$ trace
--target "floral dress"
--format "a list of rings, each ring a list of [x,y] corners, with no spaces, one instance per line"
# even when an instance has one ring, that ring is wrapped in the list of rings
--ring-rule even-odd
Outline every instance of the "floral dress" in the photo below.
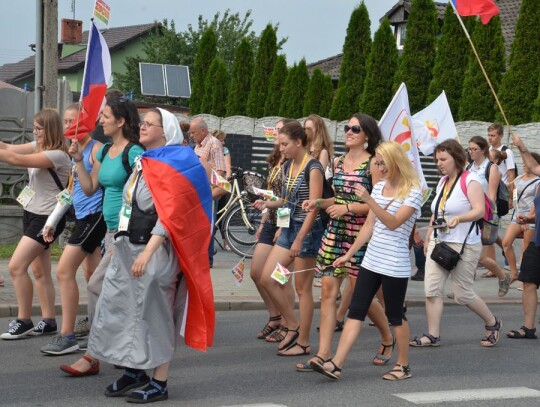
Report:
[[[347,252],[354,242],[360,229],[366,220],[367,215],[358,215],[347,213],[341,217],[334,219],[330,218],[327,228],[324,233],[317,258],[317,265],[318,275],[324,275],[338,277],[344,277],[347,273],[356,278],[366,249],[366,245],[355,253],[351,260],[342,267],[334,268],[332,263]],[[333,184],[335,192],[335,204],[350,204],[361,201],[355,194],[355,186],[359,184],[371,192],[372,186],[369,171],[370,159],[363,162],[350,173],[345,172],[343,168],[344,156],[342,156],[337,163],[333,179]]]

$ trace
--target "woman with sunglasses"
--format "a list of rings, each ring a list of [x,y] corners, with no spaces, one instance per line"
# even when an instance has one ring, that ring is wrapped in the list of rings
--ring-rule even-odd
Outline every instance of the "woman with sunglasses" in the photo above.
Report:
[[[357,112],[345,126],[345,142],[348,152],[336,160],[333,182],[336,197],[319,200],[311,200],[304,202],[303,209],[313,210],[318,207],[330,214],[330,220],[324,233],[321,246],[317,257],[317,270],[322,276],[322,284],[320,322],[319,349],[315,356],[305,363],[298,363],[296,367],[297,371],[306,372],[312,371],[310,361],[325,361],[330,357],[333,337],[336,327],[342,329],[344,322],[344,315],[349,304],[344,304],[343,298],[339,308],[344,308],[342,315],[336,308],[336,302],[342,280],[348,278],[353,289],[355,285],[359,270],[367,246],[360,247],[347,263],[336,267],[333,264],[335,260],[345,255],[351,247],[366,221],[370,207],[355,194],[356,186],[363,186],[369,193],[380,178],[380,172],[376,168],[374,157],[376,147],[381,143],[382,136],[376,121],[371,117]],[[393,340],[383,308],[378,301],[374,301],[369,310],[369,317],[375,323],[381,334],[381,345],[372,363],[376,365],[384,365],[390,360],[393,346]]]
[[[284,323],[284,339],[279,343],[278,356],[295,356],[310,354],[309,338],[314,308],[312,288],[316,258],[323,231],[322,222],[317,210],[307,213],[302,208],[303,201],[320,199],[322,195],[324,171],[319,161],[309,156],[307,149],[307,136],[299,122],[293,121],[284,125],[278,134],[281,152],[288,161],[282,166],[284,175],[282,197],[275,201],[264,201],[257,207],[261,210],[268,208],[277,209],[277,226],[281,228],[281,233],[266,259],[263,270],[262,283],[282,316]],[[299,298],[299,322],[294,313],[294,304],[291,300],[289,293],[291,282],[280,283],[271,278],[277,262],[287,268],[292,264],[298,273],[294,274],[295,288]]]
[[[282,318],[277,307],[268,293],[262,281],[262,275],[264,264],[279,235],[279,229],[276,224],[277,220],[276,209],[269,208],[263,213],[260,225],[256,233],[257,242],[251,263],[250,275],[269,313],[269,319],[267,323],[257,336],[257,339],[263,339],[271,343],[280,342],[284,337],[284,332],[279,329],[282,325]],[[267,189],[271,190],[276,197],[281,197],[283,185],[283,165],[285,158],[280,150],[278,134],[285,124],[294,121],[290,119],[282,119],[276,123],[274,130],[274,148],[267,158],[269,166],[268,184]],[[285,287],[287,297],[294,303],[294,290],[290,284]],[[258,200],[252,205],[256,208],[260,208],[264,205],[264,200]]]
[[[425,240],[426,262],[424,286],[428,331],[408,342],[411,347],[439,347],[441,343],[440,325],[443,311],[444,286],[450,275],[456,304],[464,305],[484,321],[486,333],[480,342],[481,346],[488,347],[494,346],[498,343],[502,321],[496,318],[484,302],[473,290],[475,272],[482,249],[480,232],[475,223],[484,216],[485,208],[484,190],[475,173],[463,174],[467,161],[466,152],[457,140],[451,139],[441,142],[435,149],[435,161],[439,171],[443,176],[437,187],[437,193],[431,204],[433,215],[430,220],[430,225],[439,227],[427,231]],[[456,266],[450,271],[442,267],[430,257],[437,242],[443,242],[462,255]],[[462,177],[465,185],[461,187]]]
[[[480,136],[474,136],[469,141],[469,154],[473,162],[468,166],[468,170],[476,174],[483,188],[485,194],[495,203],[497,198],[497,192],[501,176],[500,172],[497,165],[491,163],[489,159],[489,145],[486,139]],[[483,246],[479,261],[489,270],[483,277],[489,276],[490,273],[498,278],[499,284],[498,296],[503,297],[508,293],[510,284],[510,279],[498,265],[490,254],[490,248],[493,255],[494,254],[493,245],[488,246]]]
[[[136,106],[129,99],[121,98],[108,98],[100,120],[105,135],[111,137],[112,143],[103,145],[96,155],[97,160],[94,164],[89,174],[84,164],[81,145],[75,139],[70,147],[69,152],[75,163],[77,174],[81,187],[85,194],[90,195],[96,192],[99,188],[103,188],[103,214],[107,227],[107,232],[104,239],[105,245],[105,254],[90,279],[87,286],[88,294],[88,315],[90,328],[92,323],[98,298],[100,294],[105,273],[114,254],[114,236],[117,231],[119,223],[119,215],[122,204],[122,194],[123,188],[130,174],[127,167],[132,168],[136,158],[144,151],[139,142],[139,130],[140,120]],[[69,374],[77,377],[97,374],[99,370],[99,361],[86,354],[72,365],[61,365],[60,369]],[[87,347],[83,344],[79,346],[83,350]]]
[[[70,168],[70,160],[63,134],[62,121],[57,111],[53,109],[44,109],[34,116],[33,129],[35,141],[18,145],[0,142],[0,161],[13,166],[28,168],[29,182],[17,199],[24,209],[23,218],[23,235],[10,260],[8,267],[15,290],[18,308],[17,318],[9,324],[7,331],[0,336],[1,339],[19,339],[29,335],[53,334],[57,331],[54,302],[55,291],[51,273],[50,243],[56,239],[64,230],[66,219],[64,215],[59,223],[50,242],[43,239],[43,229],[48,217],[53,211],[57,202],[56,196],[66,187]],[[42,319],[35,327],[31,319],[31,313],[33,294],[33,284],[28,272],[30,265],[34,276],[37,294],[42,313]]]
[[[416,219],[420,214],[422,195],[418,176],[402,146],[395,142],[384,142],[376,148],[375,160],[382,173],[383,180],[374,185],[371,195],[362,184],[355,187],[357,196],[370,208],[367,218],[356,239],[345,255],[336,259],[332,265],[337,268],[345,266],[353,257],[355,253],[369,242],[360,267],[347,320],[342,333],[337,350],[333,358],[325,360],[312,360],[310,364],[314,370],[331,378],[338,379],[348,354],[359,336],[363,322],[377,292],[381,286],[384,299],[386,316],[394,328],[398,352],[396,363],[393,369],[382,377],[392,381],[411,378],[408,355],[409,326],[403,314],[403,305],[411,270],[409,239]]]

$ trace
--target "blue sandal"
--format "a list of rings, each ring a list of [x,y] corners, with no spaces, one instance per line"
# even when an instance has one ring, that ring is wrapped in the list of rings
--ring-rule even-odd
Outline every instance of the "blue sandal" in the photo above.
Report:
[[[147,387],[143,389],[137,390],[131,393],[126,399],[127,402],[140,404],[144,404],[168,399],[168,392],[167,387],[162,386],[157,383],[153,380],[150,380]]]
[[[441,338],[440,337],[436,337],[427,333],[422,333],[424,334],[420,337],[415,337],[412,341],[408,342],[411,347],[438,347],[441,345],[440,342]],[[424,337],[430,340],[428,341],[430,342],[424,343],[420,340]]]

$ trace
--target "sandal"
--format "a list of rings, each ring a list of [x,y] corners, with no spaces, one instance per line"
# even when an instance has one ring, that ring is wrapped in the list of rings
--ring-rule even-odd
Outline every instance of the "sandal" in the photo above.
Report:
[[[304,346],[297,342],[296,342],[290,346],[282,351],[280,351],[276,354],[279,356],[298,356],[309,355],[311,350],[309,344]],[[299,347],[303,350],[299,353],[294,353],[292,354],[288,353],[284,353],[294,348]]]
[[[296,365],[296,370],[299,372],[312,372],[314,371],[312,367],[311,366],[310,361],[306,361],[308,362],[298,363]],[[327,363],[325,362],[329,361],[324,359],[318,355],[316,355],[313,357],[319,360],[320,360],[322,364]]]
[[[333,361],[334,360],[330,359],[323,363],[322,364],[317,361],[311,361],[310,364],[313,370],[335,380],[339,379],[341,374],[342,369],[337,366]],[[324,366],[325,363],[328,363],[332,364],[333,368],[332,370],[327,370]]]
[[[277,330],[276,330],[265,338],[265,341],[271,343],[276,343],[280,342],[284,340],[287,332],[287,328],[283,326],[280,325]]]
[[[409,365],[404,365],[396,364],[396,366],[389,372],[382,376],[383,379],[391,381],[395,381],[404,380],[409,378],[412,377],[411,372]],[[397,374],[401,373],[401,375]]]
[[[394,336],[392,343],[390,345],[386,345],[382,343],[379,345],[383,348],[381,352],[376,354],[372,361],[373,365],[380,366],[387,365],[391,358],[396,342],[396,340]],[[385,355],[384,352],[385,352],[387,348],[391,348],[391,350],[390,355]]]
[[[277,315],[279,316],[270,317],[266,325],[265,326],[257,336],[257,339],[266,339],[266,337],[270,335],[280,327],[280,324],[279,324],[275,326],[270,326],[271,322],[280,321],[282,317],[280,316],[282,315]]]
[[[487,336],[484,336],[481,340],[481,346],[487,347],[491,347],[495,346],[498,342],[500,338],[500,330],[502,329],[503,323],[502,325],[502,320],[494,318],[496,319],[496,321],[495,325],[491,326],[485,326],[485,330],[492,332]]]
[[[412,341],[408,342],[411,347],[438,347],[441,345],[440,342],[441,338],[440,337],[436,337],[427,333],[422,333],[424,334],[420,337],[415,337]],[[421,339],[425,337],[430,341],[428,342],[422,342]]]
[[[508,338],[517,339],[537,339],[536,330],[536,328],[534,328],[530,329],[524,326],[523,326],[517,330],[512,330],[506,334]],[[520,331],[524,331],[523,335]]]
[[[335,332],[339,332],[343,331],[344,323],[344,321],[342,321],[336,320],[336,325],[334,331]],[[317,332],[320,332],[320,327],[318,327],[316,328]]]
[[[286,327],[284,327],[284,330],[286,330],[286,334],[283,340],[285,340],[289,332],[294,332],[294,333],[289,341],[281,346],[278,347],[278,351],[280,352],[288,349],[292,347],[296,342],[299,336],[299,327],[293,330],[294,329],[289,329]]]
[[[150,378],[143,369],[137,373],[131,372],[126,370],[121,378],[117,380],[106,388],[104,395],[107,397],[118,397],[123,395],[130,390],[136,388],[144,386],[150,382]]]
[[[482,274],[481,277],[482,278],[495,278],[496,276],[495,274],[490,271],[486,271],[488,272]]]

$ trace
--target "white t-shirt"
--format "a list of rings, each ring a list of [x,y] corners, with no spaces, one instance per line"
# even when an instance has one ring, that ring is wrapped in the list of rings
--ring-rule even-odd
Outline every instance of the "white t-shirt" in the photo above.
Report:
[[[481,164],[479,167],[476,167],[476,164],[473,162],[469,169],[469,171],[476,174],[479,182],[480,182],[485,193],[489,196],[489,183],[486,177],[486,167],[489,165],[490,161],[487,157]],[[497,164],[492,164],[495,165]]]
[[[498,166],[501,173],[501,177],[502,181],[506,184],[508,183],[508,170],[511,170],[516,168],[514,156],[513,151],[509,148],[508,147],[505,151],[506,155],[507,153],[507,158],[501,162]],[[505,145],[502,145],[497,148],[497,150],[502,151],[502,147]],[[494,147],[490,146],[490,150]]]
[[[456,184],[446,202],[444,213],[438,212],[438,218],[444,218],[447,222],[454,217],[462,215],[470,211],[472,207],[461,186],[461,182],[459,178]],[[464,222],[459,224],[453,229],[448,229],[445,233],[438,229],[437,234],[438,240],[451,243],[463,243],[471,226],[471,222]],[[474,227],[467,239],[467,244],[480,244],[481,238],[478,228]],[[435,213],[435,206],[438,200],[439,195],[442,193],[447,177],[443,177],[437,187],[437,193],[431,205],[432,212]],[[471,171],[466,177],[465,182],[467,186],[473,181],[480,182],[477,175]],[[433,233],[431,238],[434,238]]]
[[[409,253],[409,241],[412,230],[416,220],[420,216],[422,203],[422,192],[418,189],[413,189],[405,199],[393,200],[386,210],[390,214],[395,215],[400,208],[405,205],[415,209],[414,214],[400,226],[394,230],[389,229],[377,218],[374,226],[372,235],[362,262],[362,267],[376,273],[399,278],[409,278],[411,274],[411,265]],[[383,180],[377,183],[373,188],[371,195],[381,208],[385,208],[394,197],[383,197],[382,192],[386,181]]]

